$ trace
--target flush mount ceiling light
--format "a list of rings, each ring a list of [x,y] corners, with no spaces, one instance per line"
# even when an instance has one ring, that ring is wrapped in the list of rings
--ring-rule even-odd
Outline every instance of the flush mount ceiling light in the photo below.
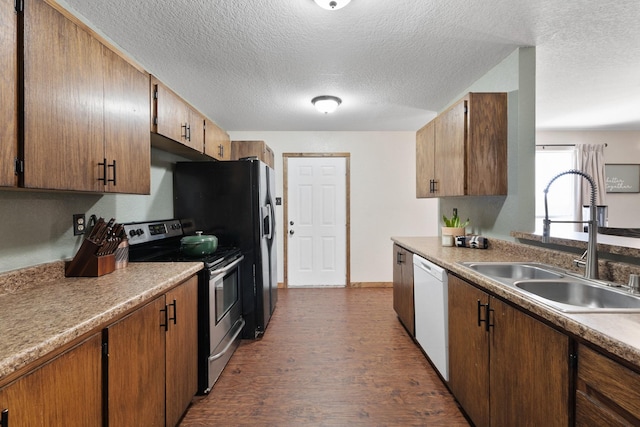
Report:
[[[350,1],[351,0],[314,0],[316,4],[323,8],[327,10],[337,10],[342,8],[347,5]]]
[[[340,98],[333,96],[328,96],[319,96],[312,99],[311,102],[319,112],[325,113],[325,114],[334,112],[341,103],[342,102]]]

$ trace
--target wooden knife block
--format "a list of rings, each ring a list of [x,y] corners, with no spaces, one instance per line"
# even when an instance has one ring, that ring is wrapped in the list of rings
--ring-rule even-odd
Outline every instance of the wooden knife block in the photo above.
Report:
[[[115,254],[100,256],[96,256],[95,254],[99,248],[96,244],[88,240],[84,240],[81,247],[71,261],[66,262],[65,267],[65,277],[99,277],[110,273],[115,270]]]

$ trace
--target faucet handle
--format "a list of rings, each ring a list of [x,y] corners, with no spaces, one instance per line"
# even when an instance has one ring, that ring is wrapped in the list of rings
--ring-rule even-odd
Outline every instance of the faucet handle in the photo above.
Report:
[[[635,294],[640,294],[640,275],[638,274],[630,274],[628,287],[629,285],[629,292]]]

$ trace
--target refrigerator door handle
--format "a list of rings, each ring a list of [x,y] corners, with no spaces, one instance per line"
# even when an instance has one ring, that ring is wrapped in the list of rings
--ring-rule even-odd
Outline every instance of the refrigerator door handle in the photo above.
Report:
[[[272,236],[272,221],[271,214],[272,212],[270,204],[265,205],[267,206],[262,207],[262,223],[263,237],[265,237],[270,240]]]

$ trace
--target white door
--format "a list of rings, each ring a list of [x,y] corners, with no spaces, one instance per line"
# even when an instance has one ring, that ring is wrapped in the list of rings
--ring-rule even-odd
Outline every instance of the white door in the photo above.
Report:
[[[288,220],[286,237],[288,241],[288,287],[315,286],[346,286],[346,157],[289,157],[288,162],[288,188],[287,192]]]

